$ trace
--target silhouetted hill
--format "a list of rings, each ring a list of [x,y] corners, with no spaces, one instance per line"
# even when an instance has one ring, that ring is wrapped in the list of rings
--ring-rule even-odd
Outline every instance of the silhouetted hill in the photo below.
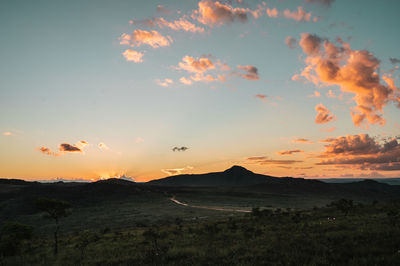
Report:
[[[246,186],[264,183],[278,182],[278,178],[254,173],[240,166],[234,166],[222,172],[218,172],[203,174],[187,174],[172,176],[156,180],[152,180],[146,183],[150,185],[165,186],[177,186],[200,187],[227,187]]]
[[[263,184],[282,184],[289,185],[312,184],[319,183],[317,184],[322,184],[323,182],[315,180],[306,180],[302,178],[294,178],[286,177],[282,178],[259,174],[254,173],[243,167],[236,165],[222,172],[218,172],[203,174],[187,174],[172,176],[156,180],[152,180],[146,183],[150,185],[167,186],[176,186],[199,187],[228,187],[249,186]]]

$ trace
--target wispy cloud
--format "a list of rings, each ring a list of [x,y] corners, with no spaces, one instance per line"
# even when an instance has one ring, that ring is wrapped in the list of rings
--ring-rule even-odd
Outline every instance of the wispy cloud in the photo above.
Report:
[[[2,135],[7,136],[14,136],[15,134],[13,132],[7,131],[2,133],[4,134]]]
[[[159,86],[166,87],[170,86],[169,85],[173,84],[173,80],[171,79],[167,78],[162,80],[157,79],[156,82]]]
[[[145,140],[141,137],[137,137],[135,141],[137,144],[145,142],[143,141]]]
[[[305,151],[302,150],[297,149],[293,150],[289,150],[281,151],[277,152],[278,155],[291,155],[297,153],[301,153]]]
[[[244,71],[245,73],[236,72],[238,76],[239,76],[248,80],[258,80],[259,78],[258,70],[255,66],[247,65],[239,65],[236,67],[240,70]]]
[[[246,158],[247,162],[251,163],[255,163],[261,165],[271,165],[269,164],[276,165],[282,165],[293,164],[302,162],[304,161],[296,160],[281,160],[271,159],[266,156],[252,156],[254,157],[250,157]]]
[[[187,167],[179,168],[165,169],[161,169],[161,171],[169,175],[169,176],[182,174],[182,172],[187,170],[191,170],[194,168],[191,166],[185,166]]]
[[[293,139],[292,142],[295,143],[300,143],[309,144],[313,144],[313,142],[308,139],[304,138],[296,138],[298,139]]]

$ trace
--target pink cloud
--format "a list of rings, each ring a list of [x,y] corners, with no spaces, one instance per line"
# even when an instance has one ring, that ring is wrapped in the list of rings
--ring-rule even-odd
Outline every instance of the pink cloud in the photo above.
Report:
[[[277,18],[279,15],[279,13],[277,9],[275,8],[269,9],[271,8],[267,8],[266,11],[267,16],[270,17]]]
[[[156,82],[159,86],[166,87],[167,87],[172,84],[173,84],[173,80],[171,79],[165,78],[167,79],[161,80],[157,79]]]
[[[130,35],[124,33],[120,38],[120,44],[123,45],[129,45],[133,47],[138,47],[145,44],[150,46],[153,48],[157,48],[165,46],[170,46],[173,40],[170,36],[164,36],[157,31],[154,30],[150,31],[141,30],[137,29]]]
[[[137,63],[139,63],[143,62],[142,56],[143,58],[144,54],[143,53],[135,51],[135,50],[128,49],[124,51],[122,55],[123,55],[126,60],[129,61]]]
[[[218,1],[203,0],[198,3],[198,9],[194,11],[192,17],[196,19],[201,23],[210,26],[214,26],[221,25],[227,23],[231,23],[235,21],[246,22],[248,19],[248,13],[250,13],[250,9],[238,8],[234,8],[228,4],[224,4]]]
[[[305,12],[301,6],[299,6],[296,11],[291,11],[288,9],[284,10],[283,14],[285,18],[295,20],[301,22],[299,21],[304,21],[308,22],[311,20],[312,12]]]
[[[286,45],[291,49],[294,49],[297,45],[297,41],[294,37],[290,36],[288,36],[285,40]]]

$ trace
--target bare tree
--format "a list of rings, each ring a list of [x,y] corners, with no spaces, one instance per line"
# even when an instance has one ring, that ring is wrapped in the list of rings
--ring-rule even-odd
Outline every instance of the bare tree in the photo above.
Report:
[[[54,253],[57,254],[58,252],[58,243],[59,223],[59,219],[67,216],[71,213],[67,210],[69,210],[71,206],[68,202],[55,199],[42,198],[38,198],[36,202],[36,205],[38,209],[46,213],[47,214],[45,217],[50,219],[54,219],[56,227],[54,233]]]

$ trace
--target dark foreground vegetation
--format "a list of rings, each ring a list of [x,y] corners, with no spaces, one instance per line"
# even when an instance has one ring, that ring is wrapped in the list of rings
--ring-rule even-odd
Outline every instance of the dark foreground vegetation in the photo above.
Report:
[[[34,227],[13,223],[3,223],[1,231],[1,244],[0,265],[400,265],[400,202],[385,203],[355,204],[350,200],[338,200],[325,207],[299,210],[287,209],[264,209],[254,208],[251,213],[230,217],[208,219],[164,221],[153,222],[148,224],[132,224],[120,229],[98,228],[62,234],[58,240],[58,253],[54,254],[54,239],[50,236],[35,236]]]
[[[225,171],[200,175],[182,175],[144,183],[137,183],[119,179],[112,179],[90,183],[45,183],[0,179],[0,265],[320,265],[400,265],[400,186],[385,184],[371,180],[339,184],[296,178],[280,178],[256,174],[242,167],[235,166]]]

